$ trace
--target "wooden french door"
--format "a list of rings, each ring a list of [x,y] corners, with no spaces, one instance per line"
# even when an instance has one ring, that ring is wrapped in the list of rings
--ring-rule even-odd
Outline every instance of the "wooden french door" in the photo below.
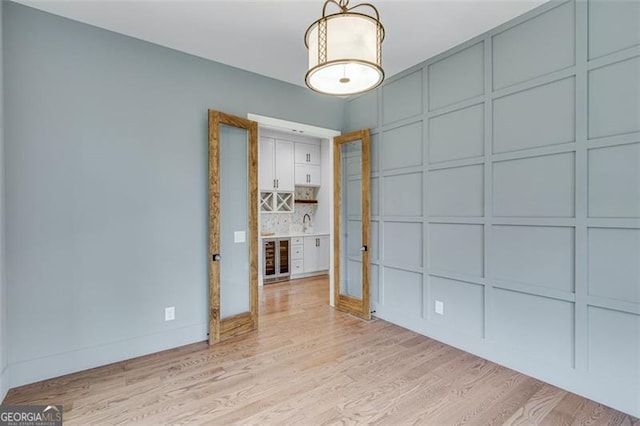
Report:
[[[209,109],[209,140],[208,144],[209,162],[209,345],[229,337],[255,330],[258,324],[258,205],[257,163],[258,153],[258,126],[256,122]]]
[[[369,269],[370,205],[370,133],[368,128],[339,136],[334,138],[333,154],[334,158],[334,300],[336,308],[365,319],[370,319]]]

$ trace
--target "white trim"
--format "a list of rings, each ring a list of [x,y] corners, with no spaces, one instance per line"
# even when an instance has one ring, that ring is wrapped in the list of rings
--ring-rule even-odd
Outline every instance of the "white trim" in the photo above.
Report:
[[[296,134],[291,130],[295,130],[305,135],[322,138],[332,138],[341,134],[341,132],[336,130],[318,127],[310,125],[274,118],[262,116],[250,113],[246,114],[249,120],[256,121],[262,127],[275,130],[283,131]]]
[[[190,344],[207,340],[208,323],[197,323],[174,329],[166,330],[137,337],[84,348],[76,349],[67,352],[48,355],[42,357],[11,363],[9,388],[17,387],[37,382],[126,360],[179,347]]]
[[[316,276],[329,275],[329,270],[319,270],[321,271],[308,272],[306,273],[292,274],[290,278],[292,280],[307,278]]]

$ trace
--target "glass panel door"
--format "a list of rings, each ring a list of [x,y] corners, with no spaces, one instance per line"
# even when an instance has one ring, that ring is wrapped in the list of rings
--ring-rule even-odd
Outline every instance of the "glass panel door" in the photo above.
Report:
[[[369,207],[370,145],[369,129],[365,129],[334,138],[334,228],[335,242],[334,252],[335,270],[335,304],[338,309],[343,310],[366,319],[370,319],[369,298],[369,233],[370,211]]]
[[[220,123],[219,129],[220,137],[220,156],[219,173],[220,191],[219,195],[220,233],[220,316],[222,320],[246,312],[250,311],[250,291],[249,266],[250,262],[247,236],[249,224],[248,213],[249,192],[248,187],[248,150],[249,130]]]
[[[258,242],[257,229],[258,200],[257,181],[257,123],[210,109],[209,114],[209,243],[210,247],[209,290],[209,343],[212,344],[230,336],[244,333],[256,329],[258,320],[257,265]]]

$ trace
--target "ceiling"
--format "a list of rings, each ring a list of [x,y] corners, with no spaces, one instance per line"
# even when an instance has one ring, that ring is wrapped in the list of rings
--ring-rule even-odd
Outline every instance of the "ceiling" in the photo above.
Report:
[[[17,0],[17,2],[58,15],[188,53],[298,85],[303,85],[307,66],[307,52],[303,42],[303,35],[309,25],[321,15],[323,0],[69,0]],[[362,0],[373,2],[378,9],[387,34],[383,44],[383,64],[387,77],[391,76],[486,31],[547,1],[541,0]],[[352,6],[363,1],[352,0]]]

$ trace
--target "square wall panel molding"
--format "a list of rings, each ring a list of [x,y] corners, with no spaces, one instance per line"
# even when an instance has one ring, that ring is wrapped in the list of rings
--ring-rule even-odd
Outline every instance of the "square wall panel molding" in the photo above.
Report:
[[[551,2],[423,63],[389,80],[374,92],[347,101],[347,128],[371,127],[375,142],[372,149],[375,206],[373,210],[378,256],[372,293],[377,315],[392,322],[417,330],[639,417],[640,283],[640,1],[576,1]],[[435,312],[435,301],[443,304],[442,314]]]

